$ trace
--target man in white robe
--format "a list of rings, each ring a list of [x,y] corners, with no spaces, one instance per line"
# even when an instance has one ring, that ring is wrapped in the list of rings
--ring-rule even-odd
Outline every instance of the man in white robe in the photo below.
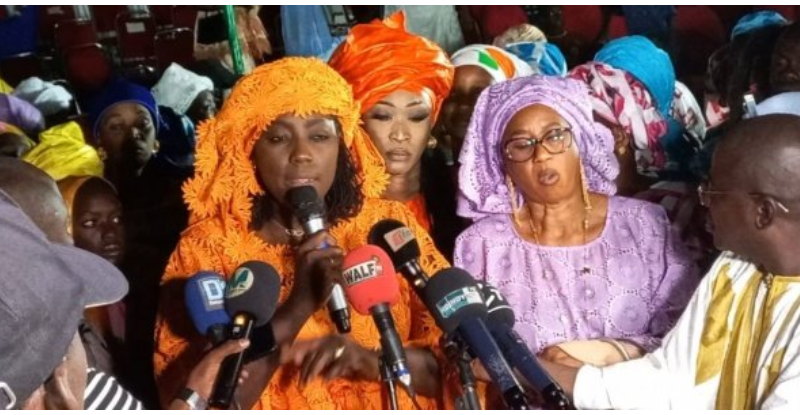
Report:
[[[700,188],[701,202],[709,208],[714,227],[715,244],[724,251],[702,282],[677,325],[664,339],[661,348],[641,358],[602,368],[586,365],[578,369],[541,359],[542,364],[572,397],[578,409],[800,409],[800,117],[789,115],[768,115],[741,122],[732,128],[715,151],[709,183]]]

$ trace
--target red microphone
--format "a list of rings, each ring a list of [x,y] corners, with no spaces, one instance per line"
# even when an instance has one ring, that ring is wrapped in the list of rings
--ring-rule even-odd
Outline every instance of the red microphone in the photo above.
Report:
[[[343,275],[345,283],[345,290],[352,306],[361,315],[372,315],[379,332],[384,362],[391,370],[393,375],[407,390],[411,391],[411,377],[403,347],[395,326],[390,307],[399,301],[399,285],[395,270],[389,257],[382,249],[373,245],[366,245],[352,251],[345,257],[343,265]]]

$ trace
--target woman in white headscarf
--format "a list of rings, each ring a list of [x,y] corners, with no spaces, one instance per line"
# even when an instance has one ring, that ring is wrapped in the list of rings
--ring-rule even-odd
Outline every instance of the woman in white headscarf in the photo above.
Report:
[[[480,93],[491,85],[508,80],[520,77],[534,75],[534,70],[527,63],[514,55],[500,48],[490,45],[477,44],[465,47],[452,54],[451,60],[455,68],[455,76],[452,88],[449,96],[443,105],[441,119],[441,131],[445,141],[450,145],[453,161],[457,160],[461,147],[475,104]]]
[[[21,82],[12,93],[16,97],[28,102],[38,109],[46,119],[47,127],[51,127],[61,123],[52,120],[53,117],[61,115],[69,111],[73,102],[73,96],[67,89],[60,85],[50,82],[45,81],[37,77],[31,77]]]
[[[152,92],[159,106],[171,108],[176,114],[188,116],[192,121],[196,125],[205,120],[214,116],[217,112],[217,108],[213,93],[214,85],[210,78],[198,75],[184,68],[176,63],[172,63],[165,71],[158,83],[152,88]]]

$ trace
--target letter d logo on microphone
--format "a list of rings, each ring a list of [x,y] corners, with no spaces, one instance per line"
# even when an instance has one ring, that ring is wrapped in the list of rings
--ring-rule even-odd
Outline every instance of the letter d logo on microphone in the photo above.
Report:
[[[205,295],[203,297],[204,303],[207,310],[224,309],[225,282],[218,277],[215,278],[208,278],[200,281],[200,285]]]
[[[234,273],[233,277],[227,286],[226,298],[234,298],[246,292],[251,288],[254,279],[252,271],[249,268],[243,267],[237,269]]]

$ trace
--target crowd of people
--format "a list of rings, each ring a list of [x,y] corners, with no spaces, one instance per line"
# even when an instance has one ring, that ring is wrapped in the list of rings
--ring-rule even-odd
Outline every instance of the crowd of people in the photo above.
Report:
[[[13,86],[0,81],[0,409],[206,409],[222,360],[249,347],[249,341],[229,341],[215,347],[193,327],[184,298],[186,280],[204,270],[229,276],[246,260],[269,263],[280,274],[280,301],[270,323],[275,350],[244,365],[234,403],[238,409],[385,409],[380,359],[382,342],[371,316],[352,315],[352,331],[341,335],[324,306],[341,277],[346,254],[368,243],[372,226],[390,218],[405,223],[420,246],[419,268],[430,276],[453,266],[496,288],[509,302],[521,340],[579,409],[689,408],[764,409],[800,407],[792,394],[800,381],[800,65],[800,26],[774,11],[756,11],[738,19],[727,41],[710,55],[700,81],[676,72],[677,44],[668,29],[607,39],[608,26],[592,45],[566,42],[560,12],[534,16],[479,43],[452,5],[442,15],[396,5],[325,34],[325,45],[291,33],[293,17],[321,14],[323,6],[283,6],[285,57],[248,61],[244,75],[228,83],[172,63],[151,88],[117,76],[89,97],[74,97],[62,85],[33,77]],[[411,283],[398,275],[400,298],[391,310],[418,396],[398,395],[402,409],[452,409],[461,389],[454,361],[443,351],[442,331]],[[288,198],[293,188],[311,186],[325,203],[325,230],[310,234]],[[254,8],[237,15],[253,58],[276,53]],[[480,402],[486,408],[504,407],[484,366],[473,361]],[[85,126],[64,116],[78,101],[88,117]],[[208,58],[230,65],[230,49]],[[636,6],[649,12],[668,17],[662,6]],[[484,39],[492,26],[475,22]],[[523,382],[533,402],[540,391]]]

